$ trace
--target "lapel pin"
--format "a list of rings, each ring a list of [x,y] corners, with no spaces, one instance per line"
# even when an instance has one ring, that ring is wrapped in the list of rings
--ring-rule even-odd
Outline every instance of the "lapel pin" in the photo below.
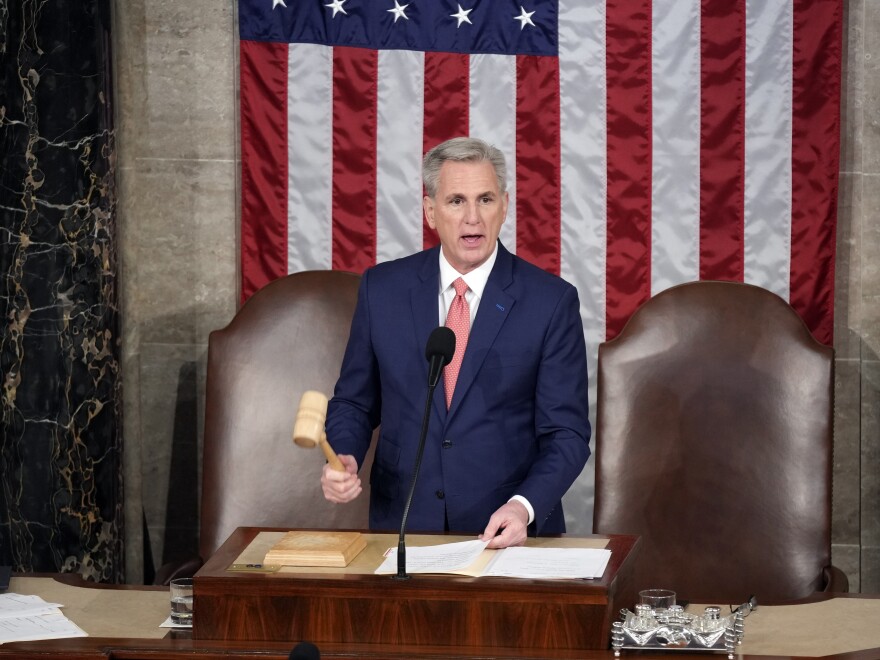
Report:
[[[505,311],[505,307],[498,303],[496,303],[496,307],[501,311]]]

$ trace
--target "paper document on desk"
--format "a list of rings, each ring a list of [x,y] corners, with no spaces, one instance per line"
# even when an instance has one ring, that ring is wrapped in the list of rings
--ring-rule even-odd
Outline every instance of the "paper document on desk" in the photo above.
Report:
[[[612,553],[605,549],[571,548],[545,548],[511,547],[497,552],[481,575],[488,576],[498,576],[543,579],[590,579],[601,578]]]
[[[55,612],[62,605],[55,603],[48,603],[38,596],[32,595],[26,595],[11,593],[0,594],[0,618],[17,617],[28,615],[37,615]]]
[[[539,579],[590,579],[599,578],[603,575],[611,554],[610,550],[582,548],[534,548],[516,547],[499,550],[486,550],[487,542],[477,540],[406,549],[406,573],[421,573],[455,574],[475,577],[494,576]],[[397,548],[391,548],[385,555],[385,561],[376,569],[375,574],[393,574],[397,572]]]
[[[483,553],[488,542],[475,540],[430,546],[406,547],[406,573],[446,573],[472,575],[471,568],[480,558]],[[397,548],[390,548],[385,554],[385,561],[376,569],[375,574],[397,574]],[[487,558],[482,564],[489,562]]]
[[[61,613],[59,604],[47,602],[37,596],[9,593],[0,595],[0,644],[6,642],[64,638],[89,636],[85,632]]]

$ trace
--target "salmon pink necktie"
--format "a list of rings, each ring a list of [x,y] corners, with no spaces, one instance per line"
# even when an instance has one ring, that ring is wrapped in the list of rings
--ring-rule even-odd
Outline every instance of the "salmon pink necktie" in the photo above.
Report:
[[[445,325],[454,332],[456,339],[455,350],[453,360],[444,368],[444,381],[447,409],[450,407],[456,383],[468,340],[470,324],[470,317],[469,306],[465,296],[468,286],[462,278],[458,278],[453,283],[456,294],[450,306]]]

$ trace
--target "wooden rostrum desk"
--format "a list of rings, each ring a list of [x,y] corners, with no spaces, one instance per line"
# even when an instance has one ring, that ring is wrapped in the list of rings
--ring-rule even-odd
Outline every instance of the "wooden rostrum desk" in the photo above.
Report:
[[[607,547],[612,554],[603,578],[594,580],[541,580],[416,574],[406,581],[374,573],[388,547],[396,547],[397,535],[365,533],[368,546],[345,568],[286,568],[276,572],[264,572],[257,566],[268,549],[286,530],[239,528],[195,576],[193,640],[290,641],[308,640],[319,646],[326,643],[418,647],[466,647],[482,653],[510,647],[539,657],[555,650],[579,651],[605,649],[610,647],[610,627],[622,607],[631,606],[635,598],[633,586],[627,582],[628,570],[637,547],[637,537],[617,535],[578,539],[565,537],[530,539],[527,545]],[[407,547],[455,541],[465,537],[412,534],[407,536]]]
[[[170,631],[160,626],[169,613],[168,588],[137,585],[112,585],[87,583],[74,574],[39,576],[13,575],[10,592],[39,595],[47,601],[64,604],[63,612],[88,633],[90,637],[6,643],[0,646],[0,660],[35,658],[42,660],[219,660],[229,658],[272,660],[288,660],[291,649],[306,637],[283,641],[250,641],[215,639],[193,639],[190,631]],[[782,605],[761,605],[746,621],[746,633],[741,660],[773,660],[817,658],[840,660],[880,660],[880,595],[817,593],[802,602]],[[322,660],[350,660],[357,658],[376,660],[550,660],[614,660],[613,650],[525,649],[508,646],[489,649],[468,646],[353,642],[321,642],[319,646]],[[724,660],[727,655],[714,652],[623,651],[622,660]],[[706,604],[692,604],[688,611],[701,612]]]

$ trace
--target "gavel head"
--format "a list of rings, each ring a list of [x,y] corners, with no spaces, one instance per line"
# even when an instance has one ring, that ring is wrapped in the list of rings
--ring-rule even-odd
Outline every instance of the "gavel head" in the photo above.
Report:
[[[297,445],[308,448],[315,447],[323,441],[328,399],[323,393],[310,390],[304,392],[301,398],[294,425],[293,440]]]

